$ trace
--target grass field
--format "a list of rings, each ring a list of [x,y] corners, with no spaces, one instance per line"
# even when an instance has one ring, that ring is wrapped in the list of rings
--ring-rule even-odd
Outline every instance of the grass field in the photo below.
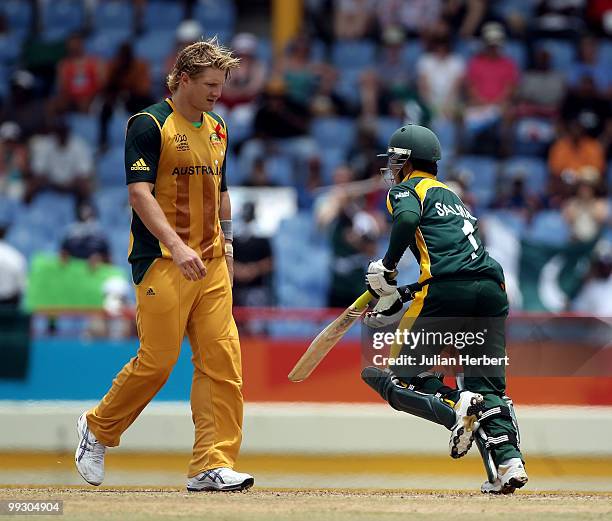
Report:
[[[604,493],[533,492],[519,492],[512,496],[484,496],[478,493],[459,491],[364,490],[330,489],[267,489],[257,488],[241,493],[189,493],[177,488],[147,488],[107,487],[96,489],[81,487],[64,488],[56,487],[2,487],[0,491],[0,499],[55,499],[64,501],[64,513],[61,519],[122,521],[143,520],[196,520],[209,519],[217,521],[349,521],[446,518],[446,519],[511,520],[517,521],[612,519],[612,494]],[[19,516],[21,520],[31,516]]]

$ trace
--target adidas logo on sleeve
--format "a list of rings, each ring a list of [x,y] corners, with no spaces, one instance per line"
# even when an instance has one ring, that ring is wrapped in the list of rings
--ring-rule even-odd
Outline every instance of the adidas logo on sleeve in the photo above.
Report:
[[[150,170],[149,166],[147,166],[143,158],[141,158],[137,160],[137,161],[133,163],[131,167],[131,171],[150,171]]]

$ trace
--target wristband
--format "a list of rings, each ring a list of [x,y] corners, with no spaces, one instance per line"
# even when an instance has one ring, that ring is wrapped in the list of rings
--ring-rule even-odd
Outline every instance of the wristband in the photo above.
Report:
[[[233,231],[232,220],[221,220],[220,223],[221,228],[223,232],[224,236],[227,241],[232,241],[233,239]]]
[[[226,243],[225,246],[225,255],[233,258],[233,245],[231,244]]]

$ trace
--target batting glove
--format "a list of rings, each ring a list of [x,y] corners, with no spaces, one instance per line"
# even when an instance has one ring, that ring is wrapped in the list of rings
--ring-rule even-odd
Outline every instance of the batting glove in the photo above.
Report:
[[[366,276],[366,284],[367,288],[374,297],[381,297],[391,295],[397,290],[397,283],[395,279],[396,271],[387,269],[383,264],[382,258],[378,260],[370,262]]]
[[[365,313],[364,322],[369,328],[382,328],[393,324],[399,321],[403,315],[403,302],[399,293],[396,289],[391,295],[381,297],[372,311]]]

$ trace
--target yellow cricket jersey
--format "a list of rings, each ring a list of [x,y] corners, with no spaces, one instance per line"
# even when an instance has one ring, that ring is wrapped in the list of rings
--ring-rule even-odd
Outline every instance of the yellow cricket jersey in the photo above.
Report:
[[[170,98],[151,106],[136,114],[128,120],[125,150],[126,183],[145,182],[154,184],[153,194],[169,222],[181,239],[204,259],[222,256],[224,252],[224,241],[219,220],[220,192],[227,190],[225,175],[225,159],[228,141],[226,125],[222,118],[213,112],[203,113],[201,126],[197,128],[176,110]],[[133,281],[138,284],[156,257],[172,258],[170,252],[146,227],[133,210],[128,261],[132,264]]]

